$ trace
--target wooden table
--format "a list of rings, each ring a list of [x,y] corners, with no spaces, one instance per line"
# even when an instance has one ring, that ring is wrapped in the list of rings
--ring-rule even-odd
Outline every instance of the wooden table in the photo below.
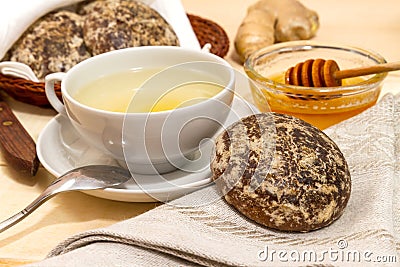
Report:
[[[0,266],[9,259],[14,259],[16,264],[22,260],[35,261],[42,260],[54,246],[64,239],[76,233],[91,229],[107,226],[116,222],[136,216],[155,207],[156,203],[125,203],[96,198],[79,192],[72,192],[57,196],[41,207],[27,219],[5,232],[0,234]],[[346,1],[328,0],[302,0],[306,6],[317,11],[320,17],[320,28],[314,40],[348,44],[375,50],[385,57],[389,61],[395,61],[400,60],[400,2],[396,0],[350,0]],[[54,177],[41,167],[36,177],[32,178],[23,176],[9,167],[2,157],[0,160],[0,201],[1,205],[0,214],[0,220],[5,219],[26,206],[47,186]],[[241,65],[237,62],[232,43],[239,25],[246,12],[246,8],[255,0],[243,0],[239,1],[225,0],[182,0],[184,6],[188,13],[195,14],[215,21],[225,29],[231,39],[231,47],[226,59],[239,71],[243,71]],[[8,101],[17,115],[35,140],[45,125],[56,114],[53,110],[39,108],[8,99]],[[385,82],[382,93],[400,91],[400,73],[391,73]],[[251,100],[250,92],[242,91],[242,95]]]

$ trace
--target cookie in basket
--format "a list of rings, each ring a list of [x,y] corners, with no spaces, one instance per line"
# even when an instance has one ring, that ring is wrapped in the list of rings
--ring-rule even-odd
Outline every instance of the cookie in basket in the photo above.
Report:
[[[125,0],[97,0],[81,6],[78,13],[84,16],[84,40],[91,54],[95,55],[114,50],[131,47],[150,45],[170,45],[175,46],[179,45],[178,38],[172,28],[158,12],[150,7],[137,1]]]
[[[83,21],[82,17],[74,13],[67,11],[52,12],[41,18],[29,27],[9,51],[8,54],[10,60],[20,62],[30,66],[39,79],[43,79],[47,74],[55,72],[66,71],[79,62],[91,56],[87,50],[83,38],[83,33],[82,29]]]

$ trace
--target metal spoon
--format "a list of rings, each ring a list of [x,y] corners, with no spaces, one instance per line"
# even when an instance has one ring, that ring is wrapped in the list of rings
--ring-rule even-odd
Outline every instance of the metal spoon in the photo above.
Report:
[[[69,171],[62,175],[47,187],[44,192],[40,195],[30,204],[23,210],[0,223],[0,233],[4,231],[22,220],[35,210],[42,204],[52,197],[59,193],[64,192],[82,190],[89,190],[102,189],[116,186],[128,181],[131,178],[130,171],[115,166],[101,165],[90,165],[88,166],[80,167]]]

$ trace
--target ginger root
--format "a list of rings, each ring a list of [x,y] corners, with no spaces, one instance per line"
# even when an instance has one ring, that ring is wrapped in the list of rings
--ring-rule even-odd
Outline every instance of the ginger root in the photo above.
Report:
[[[319,26],[319,21],[318,14],[314,11],[307,8],[296,0],[260,0],[248,8],[246,16],[238,29],[235,39],[235,49],[243,62],[253,52],[263,47],[279,42],[309,39],[315,35]]]

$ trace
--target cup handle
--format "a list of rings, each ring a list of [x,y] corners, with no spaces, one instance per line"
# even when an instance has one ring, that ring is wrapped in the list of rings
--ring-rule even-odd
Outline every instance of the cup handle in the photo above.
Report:
[[[51,105],[55,110],[61,114],[66,115],[67,115],[64,104],[60,101],[55,92],[54,87],[54,83],[57,81],[62,81],[66,74],[67,73],[57,72],[59,73],[54,73],[50,74],[45,77],[45,93],[48,100]]]

